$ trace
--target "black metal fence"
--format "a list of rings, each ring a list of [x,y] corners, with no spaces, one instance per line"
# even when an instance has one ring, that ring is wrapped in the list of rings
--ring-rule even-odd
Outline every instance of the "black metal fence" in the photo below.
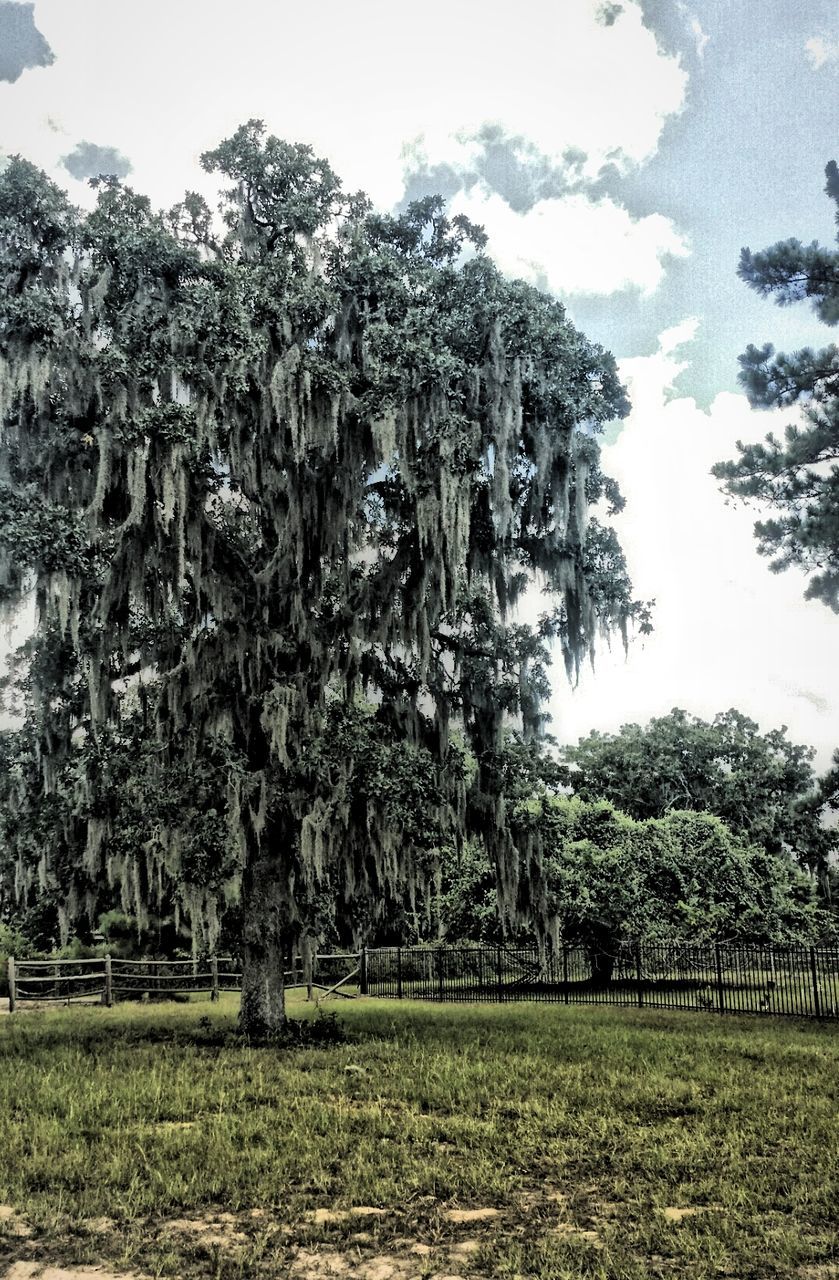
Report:
[[[376,949],[366,953],[366,988],[370,995],[429,1000],[473,1002],[529,1001],[598,1004],[839,1019],[839,948],[644,943],[620,948],[616,955],[593,955],[583,948],[570,947],[542,956],[536,947],[478,946]]]
[[[305,987],[310,997],[359,994],[381,997],[463,1002],[531,1001],[570,1004],[598,1004],[839,1019],[839,947],[701,945],[673,942],[622,946],[615,955],[593,955],[584,948],[569,947],[543,955],[534,947],[484,946],[448,946],[368,949],[359,953],[314,955],[308,973],[297,958],[285,975],[287,987]],[[241,988],[241,965],[231,957],[212,957],[197,961],[126,960],[108,957],[84,960],[9,961],[10,1009],[24,1003],[116,1001],[143,998],[161,999],[235,991]]]

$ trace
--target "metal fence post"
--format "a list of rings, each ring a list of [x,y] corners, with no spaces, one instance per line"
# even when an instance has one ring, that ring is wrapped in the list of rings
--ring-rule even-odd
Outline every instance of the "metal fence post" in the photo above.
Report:
[[[16,976],[15,961],[14,957],[10,955],[7,961],[8,980],[9,990],[9,1012],[14,1013],[16,1006]]]
[[[113,1003],[112,970],[112,963],[110,954],[106,954],[105,958],[105,969],[104,973],[105,979],[105,983],[103,995],[104,1003],[109,1009]]]
[[[500,1003],[503,998],[502,965],[502,958],[501,949],[500,945],[496,947],[496,969],[497,987],[498,999]]]
[[[635,962],[637,989],[637,1006],[642,1009],[644,1003],[642,983],[641,943],[637,943],[635,947]]]
[[[444,998],[444,958],[442,948],[438,948],[437,953],[438,983],[438,997],[441,1002]]]
[[[719,1010],[722,1014],[725,1010],[725,992],[723,980],[720,950],[719,944],[714,944],[717,989]]]
[[[567,944],[563,943],[562,954],[563,987],[564,997],[564,1002],[567,1006],[570,997],[569,992],[569,974],[568,951]]]
[[[818,975],[815,950],[814,946],[810,944],[809,951],[810,966],[813,990],[815,1015],[817,1019],[822,1017],[821,1004],[818,983]]]
[[[363,946],[360,952],[359,959],[359,995],[368,995],[368,956],[367,947]]]
[[[401,947],[397,947],[397,998],[401,1000],[403,997],[402,970]]]
[[[213,1003],[219,1000],[219,986],[218,959],[215,955],[210,958],[211,986],[210,998]]]

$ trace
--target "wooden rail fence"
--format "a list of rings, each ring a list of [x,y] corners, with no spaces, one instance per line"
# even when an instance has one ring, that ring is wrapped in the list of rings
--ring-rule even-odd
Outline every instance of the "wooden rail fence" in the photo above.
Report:
[[[208,994],[214,1002],[222,992],[241,990],[241,964],[231,956],[214,956],[191,960],[129,960],[107,956],[83,959],[20,960],[10,956],[7,964],[10,1012],[27,1003],[102,1003],[110,1007],[115,1001],[125,999],[164,999],[169,996]],[[351,994],[341,989],[359,975],[359,954],[341,954],[316,955],[308,969],[302,958],[294,957],[291,969],[284,972],[286,989],[305,987],[310,998]],[[336,973],[336,965],[344,969],[350,960],[354,967],[350,973]]]
[[[475,946],[394,947],[312,956],[307,970],[297,957],[285,975],[287,988],[305,987],[310,998],[363,995],[440,1001],[481,1002],[527,1001],[621,1005],[839,1020],[839,947],[702,945],[676,942],[637,944],[620,948],[615,955],[594,957],[583,948],[568,947],[543,955],[535,947]],[[127,960],[109,956],[86,960],[8,960],[10,1012],[27,1003],[100,1001],[108,1006],[119,1000],[205,994],[212,998],[241,988],[241,967],[230,955],[198,960]]]

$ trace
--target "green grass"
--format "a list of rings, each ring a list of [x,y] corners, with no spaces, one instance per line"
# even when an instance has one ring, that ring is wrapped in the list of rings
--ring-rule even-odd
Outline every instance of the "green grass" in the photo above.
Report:
[[[544,1277],[803,1277],[839,1276],[839,1251],[839,1034],[830,1026],[608,1008],[425,1005],[374,1000],[342,1003],[336,1010],[350,1038],[342,1045],[302,1049],[252,1048],[236,1040],[234,1002],[19,1013],[0,1022],[0,1198],[20,1215],[0,1226],[0,1264],[20,1257],[107,1264],[150,1274],[218,1277],[308,1275],[300,1258],[352,1256],[359,1277],[370,1259],[404,1260],[412,1243],[431,1247],[395,1276],[433,1273]],[[312,1221],[311,1210],[374,1206],[391,1211],[373,1220]],[[499,1217],[464,1228],[445,1219],[452,1206],[497,1207]],[[465,1234],[476,1246],[470,1254],[452,1249]],[[218,1229],[200,1230],[221,1212],[230,1215]],[[663,1210],[700,1209],[674,1222]]]

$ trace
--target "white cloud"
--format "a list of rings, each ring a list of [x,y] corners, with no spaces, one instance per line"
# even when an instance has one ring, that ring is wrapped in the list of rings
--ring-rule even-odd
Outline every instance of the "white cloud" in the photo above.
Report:
[[[701,62],[704,57],[705,50],[709,42],[710,38],[705,32],[697,18],[692,17],[690,23],[691,32],[694,38],[697,56]]]
[[[516,214],[500,196],[477,186],[456,196],[450,208],[483,225],[489,237],[488,250],[504,273],[546,287],[556,294],[609,294],[628,287],[637,287],[647,294],[653,292],[663,279],[666,258],[687,256],[688,244],[669,218],[656,214],[634,219],[627,210],[609,198],[594,200],[582,193],[537,202],[527,213]]]
[[[47,116],[60,120],[69,137],[117,147],[133,161],[135,183],[158,203],[172,203],[186,187],[202,184],[196,157],[249,116],[260,116],[279,136],[310,142],[333,163],[350,188],[364,187],[380,205],[391,205],[401,194],[401,147],[420,134],[438,141],[493,119],[526,136],[550,156],[572,145],[587,151],[593,171],[607,159],[624,166],[641,162],[655,152],[665,120],[683,106],[687,76],[677,59],[662,53],[632,0],[610,28],[596,22],[597,0],[520,0],[512,12],[506,4],[452,4],[447,0],[426,0],[419,18],[415,9],[386,0],[325,0],[315,9],[281,0],[147,0],[141,5],[121,5],[109,0],[38,0],[38,24],[57,56],[53,67],[0,88],[4,147],[23,152],[60,176],[56,164],[68,145],[46,125]]]
[[[825,768],[839,739],[839,669],[836,664],[837,620],[821,603],[803,601],[806,580],[799,572],[771,575],[766,560],[758,556],[751,528],[759,512],[728,505],[709,471],[714,462],[736,456],[735,440],[757,440],[791,420],[791,411],[763,413],[751,410],[744,396],[720,393],[706,413],[692,399],[675,395],[673,382],[683,364],[677,357],[678,329],[670,329],[657,354],[619,363],[633,402],[632,413],[615,444],[603,450],[603,468],[618,480],[627,499],[627,510],[615,522],[628,559],[637,598],[656,600],[654,635],[633,642],[626,659],[619,642],[599,653],[593,670],[584,670],[577,691],[570,692],[557,666],[554,676],[554,733],[570,742],[594,728],[614,730],[627,721],[643,722],[678,705],[706,718],[733,705],[759,722],[764,730],[786,723],[792,740],[816,746],[819,768]],[[683,338],[692,334],[693,322],[680,326]]]
[[[680,348],[692,342],[696,335],[700,325],[699,317],[691,316],[684,319],[661,333],[658,340],[658,355],[663,356],[671,356]],[[682,371],[687,366],[686,362],[677,366],[672,360],[669,365],[676,371],[662,379],[662,385],[666,386],[674,381],[676,374]]]
[[[710,36],[703,29],[700,21],[684,0],[678,0],[678,8],[686,23],[693,38],[697,59],[701,62],[704,58],[706,48],[710,40]]]
[[[588,177],[595,177],[603,164],[612,163],[623,169],[649,159],[657,149],[664,123],[684,106],[688,77],[678,58],[663,54],[643,20],[640,5],[630,0],[611,27],[597,21],[598,3],[587,0],[581,3],[550,6],[539,0],[525,0],[512,24],[498,23],[495,29],[505,53],[504,83],[478,93],[462,121],[468,131],[488,120],[502,124],[509,133],[523,135],[547,156],[559,157],[569,146],[586,152]],[[423,130],[425,148],[431,159],[455,159],[450,140],[455,117],[448,111],[435,129],[431,122]],[[527,46],[523,57],[516,57],[522,35]]]
[[[839,63],[839,39],[833,40],[822,37],[813,37],[805,43],[805,52],[813,69],[817,71],[821,69],[826,65],[833,63]]]

